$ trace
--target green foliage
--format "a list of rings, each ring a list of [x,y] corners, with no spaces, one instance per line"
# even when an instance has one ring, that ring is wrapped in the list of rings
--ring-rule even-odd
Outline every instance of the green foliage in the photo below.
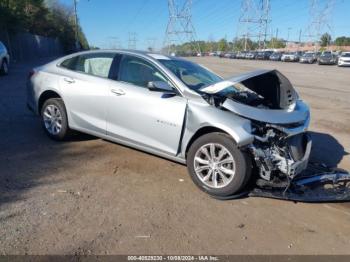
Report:
[[[228,45],[229,47],[227,40],[223,38],[224,39],[219,40],[218,45],[218,51],[221,51],[226,52],[228,49]]]
[[[335,45],[340,46],[350,46],[350,37],[349,37],[341,36],[343,37],[339,37],[335,39]]]
[[[320,41],[320,45],[323,47],[327,46],[331,44],[331,35],[329,33],[325,33],[321,36]]]
[[[195,54],[196,51],[205,52],[205,53],[218,51],[225,52],[236,51],[240,51],[245,49],[245,41],[247,50],[254,50],[258,48],[258,44],[250,39],[244,40],[246,39],[236,39],[232,42],[228,42],[224,37],[218,41],[212,41],[214,40],[206,41],[196,41],[191,43],[187,42],[180,45],[174,45],[170,46],[171,52],[176,52],[177,55],[183,55],[183,56]],[[278,45],[284,45],[283,43]],[[163,51],[167,51],[167,49]]]
[[[0,0],[0,27],[6,29],[10,32],[17,32],[24,31],[43,36],[52,37],[58,37],[63,45],[65,51],[69,52],[75,50],[75,27],[73,10],[54,0],[50,1],[40,0]],[[88,47],[88,43],[84,34],[80,26],[78,28],[78,39],[82,48],[87,49]],[[46,5],[47,1],[51,4]]]
[[[274,48],[278,49],[281,48],[285,48],[286,46],[285,41],[282,39],[272,38],[271,40],[267,42],[267,48]]]
[[[245,39],[244,38],[238,39],[236,38],[233,42],[233,47],[234,51],[250,50],[254,50],[258,48],[258,43],[253,41],[250,39],[249,38]]]

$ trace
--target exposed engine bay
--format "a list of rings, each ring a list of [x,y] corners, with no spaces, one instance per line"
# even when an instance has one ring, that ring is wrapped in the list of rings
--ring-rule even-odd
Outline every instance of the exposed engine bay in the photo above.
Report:
[[[311,150],[311,140],[307,133],[302,133],[290,136],[287,134],[268,125],[263,125],[254,123],[255,127],[252,129],[255,136],[255,140],[253,144],[249,145],[249,149],[259,170],[260,177],[266,180],[270,180],[275,175],[282,174],[286,175],[288,179],[292,179],[306,169]]]

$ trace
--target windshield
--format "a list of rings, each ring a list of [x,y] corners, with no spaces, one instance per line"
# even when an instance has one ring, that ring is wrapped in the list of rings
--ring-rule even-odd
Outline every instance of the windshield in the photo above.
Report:
[[[304,57],[313,57],[314,55],[314,53],[308,53],[304,54]]]
[[[345,53],[340,56],[342,57],[350,57],[350,53]]]
[[[327,56],[327,57],[331,56],[331,52],[325,52],[320,56]]]
[[[197,64],[193,63],[189,61],[173,59],[170,60],[162,59],[157,60],[161,63],[171,71],[188,87],[196,91],[201,88],[207,86],[214,84],[222,80],[222,78],[202,67]]]

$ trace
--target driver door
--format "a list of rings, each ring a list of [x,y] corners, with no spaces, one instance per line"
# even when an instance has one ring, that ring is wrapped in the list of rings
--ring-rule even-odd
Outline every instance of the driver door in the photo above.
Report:
[[[107,134],[113,138],[120,139],[134,144],[152,149],[158,150],[171,155],[176,155],[178,150],[187,102],[185,98],[179,95],[169,94],[162,92],[151,91],[147,88],[147,84],[152,81],[162,81],[169,82],[165,76],[156,66],[141,58],[130,55],[124,55],[120,61],[118,81],[111,81],[107,110]]]

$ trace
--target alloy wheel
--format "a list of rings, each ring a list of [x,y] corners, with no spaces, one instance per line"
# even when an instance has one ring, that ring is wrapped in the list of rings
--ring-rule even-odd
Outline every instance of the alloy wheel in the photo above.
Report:
[[[235,173],[235,163],[234,159],[232,155],[227,148],[220,144],[216,143],[210,143],[206,144],[199,148],[195,154],[194,161],[194,169],[197,176],[204,184],[212,188],[222,188],[226,186],[231,182],[234,177]]]
[[[49,104],[45,109],[43,113],[43,119],[46,130],[52,135],[58,135],[62,128],[62,115],[59,108],[55,105],[51,104]]]

